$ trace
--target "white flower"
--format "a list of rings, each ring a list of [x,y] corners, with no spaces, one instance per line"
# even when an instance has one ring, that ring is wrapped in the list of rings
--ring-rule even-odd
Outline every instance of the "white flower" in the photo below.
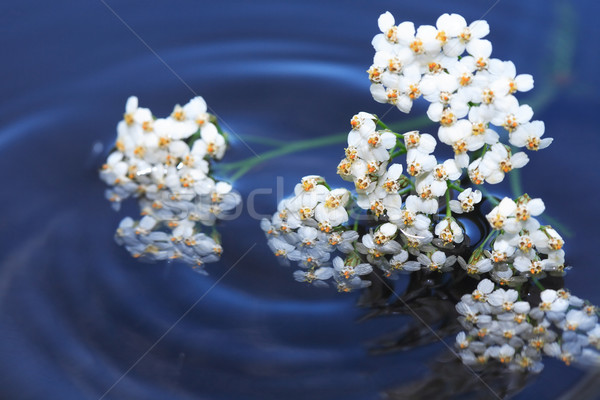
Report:
[[[220,160],[223,156],[225,152],[226,148],[226,143],[224,138],[218,131],[215,125],[211,123],[205,123],[201,128],[201,136],[202,140],[206,143],[206,153],[213,158]]]
[[[459,88],[459,84],[455,77],[449,74],[437,74],[433,75],[426,75],[422,80],[420,85],[424,98],[432,104],[438,103],[444,106],[449,104],[453,93]]]
[[[372,131],[367,134],[363,134],[353,130],[348,134],[348,146],[357,148],[357,156],[368,162],[373,160],[381,162],[389,160],[390,156],[388,150],[392,148],[396,143],[396,138],[393,133],[386,131]]]
[[[464,237],[463,230],[453,218],[445,218],[437,224],[434,231],[436,235],[440,238],[444,245],[454,242],[455,243],[463,243]]]
[[[469,165],[467,170],[469,178],[474,184],[478,185],[483,184],[485,177],[479,168],[482,160],[482,158],[478,158],[469,164]]]
[[[455,14],[444,14],[438,18],[436,24],[438,30],[446,32],[448,38],[443,47],[443,52],[449,56],[459,56],[466,50],[470,53],[470,48],[478,41],[489,33],[489,26],[486,21],[480,20],[472,22],[468,27],[465,20],[462,16]]]
[[[532,275],[538,275],[547,270],[551,270],[553,266],[551,260],[531,260],[523,256],[515,257],[515,260],[513,264],[516,269],[523,274]]]
[[[380,178],[375,192],[382,196],[396,194],[400,189],[400,181],[402,174],[403,168],[401,164],[391,164],[386,171]]]
[[[469,157],[467,152],[476,150],[482,147],[485,143],[485,136],[481,135],[477,136],[472,135],[472,124],[467,120],[463,119],[458,121],[450,127],[440,127],[438,134],[439,139],[444,143],[450,145],[454,149],[456,164],[462,168],[466,168],[469,163]]]
[[[552,143],[553,139],[551,138],[547,138],[541,139],[541,136],[544,134],[545,128],[543,121],[533,121],[529,123],[521,125],[513,132],[509,139],[510,143],[514,146],[519,147],[525,147],[530,150],[536,151],[547,147]]]
[[[511,134],[518,128],[523,125],[528,123],[533,115],[533,111],[529,105],[519,105],[517,99],[511,96],[506,98],[507,104],[506,109],[492,114],[491,123],[497,126],[501,126]],[[509,141],[513,136],[509,135]],[[480,110],[485,112],[485,108]]]
[[[498,86],[504,86],[503,90],[510,94],[512,94],[518,91],[522,92],[526,92],[532,89],[534,85],[533,77],[528,74],[524,74],[516,75],[516,69],[514,64],[511,60],[502,62],[492,63],[490,66],[490,72],[494,75],[498,77]]]
[[[557,231],[552,228],[548,226],[545,226],[531,234],[531,239],[534,244],[536,248],[540,253],[549,254],[553,252],[561,250],[564,244],[564,240]]]
[[[572,309],[567,312],[564,322],[561,327],[565,330],[574,331],[579,330],[584,331],[588,331],[594,328],[597,322],[597,318],[596,315],[588,315],[584,312],[576,309]]]
[[[412,151],[407,154],[407,173],[413,176],[418,176],[425,173],[432,171],[435,166],[437,162],[435,156],[426,154],[419,151]]]
[[[372,272],[372,266],[367,263],[355,265],[345,265],[344,261],[340,257],[336,257],[333,261],[334,277],[338,285],[338,290],[340,291],[347,292],[356,289],[360,289],[369,286],[371,282],[362,280],[360,276],[368,274]]]
[[[485,273],[491,271],[493,267],[492,261],[488,258],[484,258],[473,260],[469,265],[460,255],[457,260],[459,264],[468,274],[473,275],[477,275]]]
[[[394,104],[401,112],[409,113],[412,107],[413,101],[421,96],[420,82],[422,77],[418,65],[410,65],[404,67],[401,75],[393,74],[384,74],[381,80],[383,85],[371,85],[372,93],[376,101]],[[383,87],[388,87],[387,92]]]
[[[469,346],[470,342],[467,338],[466,333],[462,331],[457,334],[456,339],[456,346],[461,349],[465,349]]]
[[[334,246],[338,250],[344,253],[348,253],[354,250],[353,243],[359,238],[359,234],[355,231],[351,230],[347,230],[340,234],[339,232],[333,232],[327,235],[327,240],[330,246]]]
[[[494,283],[488,279],[484,279],[478,283],[477,289],[472,292],[471,297],[474,301],[482,302],[483,303],[487,302],[488,295],[494,291]]]
[[[420,270],[422,265],[416,261],[408,261],[409,254],[406,250],[402,250],[400,253],[396,254],[387,262],[383,263],[378,267],[384,271],[386,277],[393,278],[391,279],[397,278],[396,273],[408,273]]]
[[[445,253],[441,251],[437,251],[432,254],[428,256],[421,254],[416,258],[423,266],[423,268],[432,272],[436,271],[438,272],[442,272],[453,269],[451,268],[456,261],[456,256],[452,256],[446,257]]]
[[[497,143],[491,147],[490,151],[486,152],[479,167],[487,182],[491,184],[495,184],[500,182],[504,179],[504,175],[515,168],[520,168],[524,166],[528,163],[529,159],[523,151],[512,155],[503,144]]]
[[[512,237],[507,235],[500,235],[495,239],[493,246],[493,250],[490,256],[494,263],[500,263],[505,262],[515,253],[516,249],[511,243]]]
[[[323,181],[323,178],[317,175],[310,175],[302,178],[300,183],[296,185],[294,191],[295,197],[289,201],[288,208],[293,211],[297,211],[301,208],[307,207],[313,209],[319,202],[323,202],[329,193],[329,189],[323,185],[319,184]]]
[[[404,143],[407,150],[408,154],[417,151],[426,155],[431,154],[434,150],[436,146],[436,142],[435,138],[431,135],[427,134],[420,134],[419,131],[412,131],[404,133]]]
[[[350,195],[346,189],[333,189],[327,196],[324,202],[318,204],[315,209],[315,219],[319,222],[329,222],[333,228],[334,227],[342,224],[348,221],[348,214],[345,208]]]
[[[540,295],[541,299],[541,303],[539,305],[540,310],[545,311],[545,312],[550,311],[560,313],[564,313],[569,306],[569,302],[565,299],[558,296],[556,291],[551,289],[547,289],[542,291]]]
[[[491,278],[496,282],[504,286],[517,286],[528,280],[523,276],[515,276],[510,268],[505,269],[492,269],[490,272]]]
[[[509,363],[513,358],[515,354],[515,348],[506,343],[501,346],[492,346],[486,350],[486,354],[490,357],[498,359],[502,363]]]
[[[176,115],[176,117],[170,117],[164,119],[160,118],[154,121],[154,130],[157,132],[165,132],[169,138],[177,140],[178,139],[186,139],[197,131],[197,125],[192,121],[186,120],[182,108],[176,108],[172,115]]]
[[[488,298],[488,303],[493,306],[500,308],[505,312],[512,311],[515,303],[518,298],[518,291],[511,289],[507,290],[501,289],[497,289],[489,295]]]
[[[482,193],[478,190],[473,191],[472,188],[468,188],[461,192],[458,196],[458,200],[450,200],[450,207],[453,212],[459,214],[471,212],[474,210],[474,205],[479,203],[482,198]]]
[[[383,245],[388,242],[395,237],[398,229],[397,226],[391,223],[385,223],[376,229],[373,235],[374,242],[378,245]]]
[[[416,189],[418,196],[416,196],[418,204],[418,210],[426,214],[435,214],[438,209],[438,201],[436,193],[433,192],[431,185],[433,184],[434,180],[431,174],[429,174],[418,178],[416,185]]]
[[[362,238],[362,242],[356,242],[356,249],[362,254],[366,254],[369,261],[372,263],[377,265],[382,262],[383,256],[386,254],[397,254],[402,250],[402,246],[397,242],[392,240],[380,245],[377,244],[374,239],[373,234],[365,234]]]
[[[359,276],[366,275],[372,272],[372,268],[370,264],[366,263],[355,265],[346,265],[340,256],[333,259],[333,267],[336,273],[342,276],[346,279],[350,279],[355,276]]]
[[[318,241],[311,241],[309,245],[302,242],[296,244],[295,249],[288,254],[287,258],[292,261],[296,261],[300,263],[300,266],[308,267],[309,268],[321,265],[330,259],[330,255],[327,242],[323,242],[316,240]]]
[[[504,229],[505,225],[510,217],[514,217],[517,207],[516,203],[512,199],[508,198],[504,198],[486,217],[492,228],[499,230]]]
[[[421,210],[421,202],[417,196],[411,195],[406,199],[405,208],[396,215],[390,216],[390,221],[397,225],[400,230],[407,231],[418,236],[422,233],[427,232],[430,224],[430,219],[424,215],[419,213]]]
[[[447,70],[450,76],[455,78],[460,88],[466,88],[470,86],[473,81],[473,73],[475,72],[476,68],[475,62],[473,61],[473,57],[469,56],[461,58],[461,60],[448,66]],[[491,45],[490,47],[490,54],[491,52]]]
[[[539,222],[534,217],[543,213],[545,206],[542,200],[538,198],[534,199],[530,199],[528,196],[524,196],[518,199],[517,207],[515,211],[515,219],[511,220],[506,226],[506,230],[511,233],[516,233],[522,230],[533,232],[539,228]]]
[[[471,124],[471,133],[473,137],[481,137],[475,140],[478,142],[483,142],[490,145],[496,144],[499,140],[499,136],[497,132],[489,128],[489,122],[498,114],[491,113],[487,110],[480,107],[473,107],[469,112],[468,119]]]
[[[310,270],[306,271],[298,270],[293,273],[294,279],[299,282],[306,282],[318,287],[327,287],[327,283],[323,281],[330,279],[333,275],[334,271],[332,267],[321,267],[314,270]]]
[[[201,96],[197,96],[190,100],[187,104],[183,106],[183,110],[186,118],[195,122],[198,127],[203,127],[205,123],[209,122],[210,116],[207,112],[207,105],[205,100]]]
[[[475,103],[479,103],[479,107],[486,112],[495,113],[501,113],[509,111],[514,104],[517,103],[515,98],[506,91],[501,81],[498,81],[495,77],[488,73],[480,72],[474,78],[472,86],[472,101]]]
[[[371,132],[376,131],[376,123],[377,117],[372,114],[364,112],[360,112],[353,116],[351,120],[351,125],[353,130],[358,131],[362,135],[367,135]]]
[[[449,180],[454,181],[459,180],[462,174],[462,170],[459,166],[454,159],[448,159],[442,164],[437,164],[434,168],[432,174],[434,180],[432,184],[432,190],[435,195],[440,196],[444,195],[447,189],[447,182],[445,182]]]
[[[461,316],[459,319],[463,325],[467,324],[468,327],[469,323],[471,326],[477,324],[486,324],[491,323],[492,319],[491,315],[487,314],[485,308],[480,306],[479,303],[472,302],[470,303],[462,301],[455,306],[456,310]],[[470,299],[470,295],[467,295],[469,299]]]

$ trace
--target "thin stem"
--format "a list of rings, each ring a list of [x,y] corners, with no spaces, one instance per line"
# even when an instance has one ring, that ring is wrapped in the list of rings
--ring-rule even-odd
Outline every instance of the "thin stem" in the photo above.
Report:
[[[478,188],[490,203],[492,203],[494,206],[499,204],[499,201],[485,189],[482,185],[478,185]]]
[[[399,156],[407,153],[406,149],[401,149],[391,154],[390,157],[392,159]]]
[[[254,156],[235,162],[218,164],[218,168],[224,171],[232,171],[236,170],[236,172],[230,179],[234,181],[240,178],[253,168],[265,161],[292,153],[313,148],[323,147],[334,144],[343,143],[347,142],[347,132],[313,139],[301,140],[289,143],[278,148],[262,153],[259,157]],[[384,124],[386,129],[409,130],[426,125],[431,125],[432,121],[425,116],[393,124],[391,124],[391,128]]]
[[[449,187],[460,192],[464,192],[462,191],[466,190],[457,185],[453,183],[449,183],[448,181],[448,187]]]
[[[255,135],[251,135],[245,134],[240,137],[245,141],[249,143],[254,143],[261,144],[269,146],[277,147],[286,145],[289,142],[282,140],[276,139]]]
[[[391,131],[392,131],[389,127],[378,118],[377,117],[376,124],[378,125],[384,129]]]
[[[446,209],[446,217],[449,218],[451,217],[450,198],[451,198],[451,185],[448,180],[447,183],[447,189],[445,193]]]
[[[413,189],[412,185],[407,187],[398,192],[399,195],[403,195],[412,191]]]
[[[532,280],[536,286],[537,287],[542,291],[546,290],[545,289],[545,287],[541,284],[537,278],[533,278],[532,276]]]
[[[277,149],[268,151],[260,155],[260,157],[253,157],[234,163],[228,165],[225,169],[239,169],[231,178],[232,181],[237,180],[255,166],[267,160],[303,150],[312,148],[325,146],[347,141],[347,134],[340,134],[314,139],[302,140],[290,143]]]
[[[521,178],[520,169],[514,169],[510,172],[509,176],[511,191],[513,195],[514,199],[522,195],[523,191],[521,182]]]
[[[481,251],[481,250],[487,242],[491,239],[493,235],[494,235],[499,231],[493,230],[486,236],[486,237],[483,241],[478,247],[476,251]]]
[[[487,143],[486,143],[483,148],[482,151],[481,156],[479,157],[483,157],[487,151],[489,146]]]

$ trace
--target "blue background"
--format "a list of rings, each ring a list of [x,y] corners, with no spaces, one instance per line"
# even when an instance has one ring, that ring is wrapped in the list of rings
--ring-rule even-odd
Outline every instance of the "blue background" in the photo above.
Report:
[[[382,391],[427,375],[427,363],[445,350],[442,343],[386,356],[368,356],[366,343],[402,326],[407,320],[397,317],[355,323],[364,311],[353,307],[357,297],[299,285],[292,280],[290,270],[277,265],[255,220],[248,214],[220,226],[226,252],[221,262],[208,267],[211,276],[201,276],[181,264],[139,264],[113,242],[114,229],[133,205],[116,214],[105,200],[97,171],[113,142],[127,96],[135,95],[158,116],[167,116],[175,103],[184,104],[197,93],[202,95],[232,134],[233,144],[225,160],[242,160],[272,149],[256,141],[255,136],[290,141],[347,132],[351,116],[362,110],[384,115],[390,108],[372,101],[366,72],[374,55],[369,41],[377,32],[377,16],[388,9],[400,20],[432,25],[443,12],[459,12],[469,21],[483,17],[490,23],[494,57],[513,60],[518,72],[534,74],[536,88],[519,99],[534,101],[535,118],[546,122],[546,136],[556,138],[551,147],[534,155],[522,172],[523,185],[531,196],[545,199],[547,213],[565,226],[567,260],[574,268],[565,279],[572,292],[599,305],[597,252],[600,235],[598,174],[600,73],[598,7],[594,1],[345,1],[101,1],[3,2],[0,6],[1,91],[0,114],[0,326],[0,397],[14,399],[167,399],[376,399]],[[324,174],[332,185],[342,185],[334,170],[344,151],[343,143],[266,161],[235,183],[245,199],[254,187],[275,188],[281,175],[286,195],[303,175]],[[586,372],[549,360],[543,373],[516,398],[557,398],[582,380]],[[276,210],[277,195],[258,195],[255,210],[266,215]],[[423,102],[408,117],[393,109],[383,120],[397,123],[424,113]],[[497,194],[511,194],[507,185],[495,188]],[[230,272],[226,272],[250,248],[249,252]]]

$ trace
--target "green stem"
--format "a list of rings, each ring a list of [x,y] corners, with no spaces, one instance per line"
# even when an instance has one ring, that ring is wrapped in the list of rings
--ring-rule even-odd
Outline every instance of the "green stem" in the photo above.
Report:
[[[392,131],[389,127],[378,118],[377,117],[376,124],[378,125],[384,129],[391,131]]]
[[[495,206],[499,204],[499,201],[486,190],[482,185],[478,185],[477,187],[482,193],[486,198],[491,203]]]
[[[268,151],[260,155],[247,158],[236,162],[217,164],[217,168],[225,172],[232,171],[237,171],[230,179],[232,182],[240,178],[256,166],[267,160],[283,156],[292,153],[313,148],[322,147],[334,144],[346,143],[348,134],[346,133],[341,133],[318,138],[295,141],[284,145],[279,148]],[[404,121],[393,124],[389,127],[382,123],[388,129],[404,130],[408,131],[424,125],[431,125],[432,121],[425,116]]]
[[[446,209],[446,217],[449,218],[451,217],[450,198],[451,198],[451,185],[448,180],[447,183],[447,189],[445,193]]]
[[[521,178],[520,169],[514,169],[510,172],[509,176],[511,191],[514,198],[516,198],[522,195],[523,191],[521,182]]]
[[[481,157],[483,157],[487,151],[489,146],[487,143],[486,143],[483,148],[481,155]]]
[[[410,186],[408,187],[407,187],[398,192],[399,195],[403,195],[412,191],[414,187]]]
[[[302,140],[290,143],[277,149],[265,152],[258,157],[253,157],[234,163],[228,165],[225,169],[234,169],[239,168],[237,172],[231,177],[231,181],[237,180],[255,166],[267,160],[283,156],[292,153],[308,149],[344,142],[347,140],[347,134],[341,134],[312,139]]]
[[[537,287],[542,291],[546,290],[545,289],[543,285],[541,284],[537,278],[532,278],[532,280]]]
[[[481,251],[485,244],[491,239],[493,235],[494,235],[499,231],[493,230],[486,236],[486,237],[477,249],[476,251]]]
[[[453,183],[448,183],[448,187],[449,187],[460,192],[464,192],[462,191],[466,190],[457,185]]]
[[[277,147],[286,145],[288,142],[283,140],[275,139],[261,136],[244,134],[240,137],[245,141],[249,143],[254,143],[261,144],[269,146]]]
[[[401,149],[391,154],[390,157],[392,159],[396,157],[407,153],[406,149]]]

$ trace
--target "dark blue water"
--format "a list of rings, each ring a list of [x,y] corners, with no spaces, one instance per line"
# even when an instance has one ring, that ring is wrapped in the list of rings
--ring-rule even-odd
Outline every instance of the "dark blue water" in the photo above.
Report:
[[[446,349],[441,343],[381,357],[367,354],[367,343],[402,326],[408,321],[401,317],[355,322],[365,311],[354,307],[357,297],[297,284],[288,269],[279,267],[267,247],[257,222],[247,214],[220,226],[226,252],[220,263],[207,266],[211,276],[200,276],[182,264],[139,264],[113,242],[113,233],[124,213],[114,213],[105,199],[97,171],[114,140],[127,96],[135,95],[158,116],[168,115],[175,103],[185,104],[196,93],[203,96],[227,129],[244,138],[248,147],[235,136],[227,160],[241,160],[272,149],[251,140],[251,135],[290,141],[347,131],[350,117],[360,110],[384,115],[389,109],[371,100],[366,72],[374,54],[369,42],[377,30],[377,16],[386,10],[419,24],[433,23],[442,12],[459,12],[469,21],[480,18],[496,1],[415,2],[281,1],[176,1],[108,2],[113,11],[101,2],[4,2],[0,7],[1,32],[0,175],[3,185],[0,203],[0,398],[13,399],[111,399],[377,399],[382,391],[426,377],[429,363]],[[572,292],[599,305],[597,252],[599,233],[598,113],[600,84],[599,27],[595,20],[599,8],[593,1],[568,2],[500,0],[487,14],[495,57],[514,60],[519,72],[534,74],[537,88],[526,96],[539,102],[534,118],[546,121],[546,136],[555,138],[552,147],[531,156],[531,163],[522,171],[523,185],[531,196],[545,199],[547,213],[565,226],[567,260],[574,268],[565,279]],[[335,167],[343,153],[343,144],[268,160],[235,183],[244,198],[256,187],[276,188],[277,176],[283,177],[283,193],[290,193],[301,176],[319,172],[336,185]],[[516,398],[556,398],[572,389],[587,372],[547,360],[545,371]],[[276,191],[257,198],[256,210],[267,215],[276,209]],[[408,118],[393,109],[384,119],[396,123]],[[249,249],[249,253],[228,273],[229,268]],[[422,104],[411,115],[423,115]],[[497,192],[509,194],[508,185]]]

